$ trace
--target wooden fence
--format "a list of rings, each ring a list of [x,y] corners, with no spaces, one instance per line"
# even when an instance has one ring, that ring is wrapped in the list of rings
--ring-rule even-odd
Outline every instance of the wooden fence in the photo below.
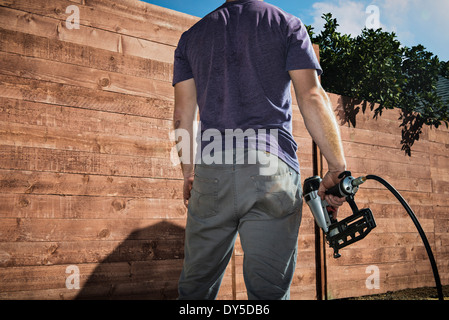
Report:
[[[182,179],[180,168],[171,164],[170,157],[173,143],[169,138],[172,126],[173,90],[171,86],[173,53],[180,35],[199,19],[135,0],[49,0],[0,0],[0,299],[175,299],[182,261],[186,212],[182,202]],[[389,193],[370,181],[364,185],[357,198],[360,207],[370,206],[379,225],[368,238],[342,251],[343,258],[333,261],[330,249],[323,254],[328,258],[317,267],[327,268],[327,277],[317,277],[316,242],[313,218],[306,207],[300,232],[298,264],[292,287],[292,299],[313,299],[322,298],[321,287],[332,299],[434,285],[431,269],[425,251],[409,218]],[[356,128],[348,127],[344,114],[348,107],[343,97],[331,95],[340,121],[350,169],[355,175],[369,173],[381,175],[392,182],[408,200],[417,214],[433,247],[444,283],[448,284],[449,228],[449,163],[448,158],[449,132],[444,129],[425,129],[423,137],[414,147],[412,158],[405,156],[400,149],[400,131],[397,111],[386,112],[379,120],[372,120],[370,113],[358,114]],[[238,243],[219,294],[219,299],[246,299],[242,271],[243,253]],[[295,107],[294,116],[294,135],[298,143],[303,180],[313,174],[314,157],[311,140]],[[379,287],[371,279],[378,275]]]
[[[425,128],[421,138],[413,147],[411,157],[406,156],[401,149],[401,131],[398,110],[385,111],[377,121],[373,119],[374,112],[358,113],[356,128],[346,123],[347,119],[344,115],[353,110],[362,110],[362,105],[351,106],[350,100],[334,95],[330,95],[336,107],[336,113],[342,124],[341,130],[349,168],[355,176],[370,174],[381,176],[388,181],[403,195],[414,211],[428,238],[438,265],[443,284],[448,284],[449,280],[447,273],[449,265],[448,247],[449,207],[449,132],[444,126],[437,130]],[[367,181],[360,189],[356,197],[356,201],[360,208],[369,207],[373,212],[377,226],[367,238],[343,250],[339,260],[327,259],[328,291],[329,298],[337,298],[395,291],[408,288],[429,287],[436,286],[429,260],[421,239],[415,226],[403,207],[393,195],[376,181]],[[379,275],[378,283],[373,279]],[[349,205],[344,208],[349,213]]]

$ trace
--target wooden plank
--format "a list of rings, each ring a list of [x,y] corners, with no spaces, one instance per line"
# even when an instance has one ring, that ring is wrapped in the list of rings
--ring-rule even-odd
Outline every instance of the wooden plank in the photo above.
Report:
[[[404,154],[400,147],[394,147],[384,144],[377,145],[362,143],[357,143],[354,141],[343,141],[343,146],[346,154],[352,158],[373,159],[382,162],[382,161],[410,165],[421,165],[427,167],[430,165],[430,160],[428,150],[425,152],[414,151],[413,157],[409,157]],[[399,142],[401,140],[397,137],[396,138]]]
[[[0,7],[0,27],[6,29],[47,37],[51,39],[57,39],[66,42],[74,43],[85,46],[89,46],[109,51],[121,53],[128,55],[157,60],[164,62],[172,63],[174,54],[175,47],[162,44],[144,39],[137,38],[119,34],[103,30],[80,25],[80,29],[70,30],[65,27],[65,22],[60,20],[4,7]]]
[[[115,219],[119,218],[134,219],[168,219],[186,217],[186,209],[181,199],[136,198],[128,197],[86,196],[78,196],[43,194],[12,194],[2,193],[0,196],[0,217],[5,218],[46,219]]]
[[[432,179],[433,185],[433,192],[437,193],[448,194],[449,192],[449,172],[445,170],[441,170],[437,168],[431,168],[431,173],[433,180]]]
[[[125,137],[140,140],[144,138],[167,141],[172,130],[173,125],[171,120],[167,120],[102,111],[76,108],[77,107],[63,107],[56,105],[32,102],[21,100],[4,98],[0,97],[0,121],[7,122],[11,124],[20,124],[58,130],[64,135],[64,131],[71,132],[75,132],[79,134],[88,133],[99,135],[114,136],[121,140]]]
[[[438,208],[439,207],[449,208],[449,198],[446,194],[442,193],[435,192],[430,195],[430,198],[435,206]]]
[[[35,290],[38,296],[32,295],[35,299],[41,297],[40,292],[46,299],[53,299],[66,295],[73,296],[73,292],[80,298],[97,298],[101,297],[111,299],[123,297],[141,296],[142,298],[153,299],[173,299],[177,298],[176,289],[183,260],[177,259],[175,260],[159,260],[144,262],[130,262],[91,264],[84,264],[76,265],[80,271],[80,285],[83,290],[70,289],[66,288],[66,278],[70,275],[66,273],[67,265],[39,267],[8,268],[1,274],[0,289],[1,297],[5,299],[23,299],[30,295],[29,293]],[[52,293],[47,290],[54,290],[60,294]],[[50,297],[43,295],[51,293]]]
[[[112,135],[85,132],[79,133],[79,131],[69,131],[71,126],[68,126],[67,130],[61,130],[61,128],[55,128],[40,126],[23,125],[0,121],[0,138],[4,146],[28,147],[52,149],[80,151],[95,153],[114,155],[131,155],[136,156],[166,159],[176,144],[170,141],[167,136],[165,140],[154,139],[143,137]]]
[[[59,129],[50,129],[40,126],[19,125],[6,122],[0,122],[1,127],[0,134],[4,145],[48,148],[52,149],[84,151],[111,154],[118,154],[154,157],[155,158],[166,158],[174,144],[167,140],[163,141],[154,139],[119,137],[104,135],[96,136],[88,133],[78,134],[69,131],[58,135]]]
[[[373,186],[379,186],[373,180],[370,185],[366,185],[364,189],[359,191],[358,193],[357,201],[362,201],[363,197],[365,197],[372,203],[384,205],[388,204],[393,205],[398,205],[399,203],[397,199],[391,194],[391,192],[384,188],[380,184],[380,189]],[[434,203],[432,197],[437,195],[431,195],[427,193],[408,191],[404,191],[400,190],[401,193],[404,198],[412,208],[420,206],[432,206]]]
[[[40,172],[9,170],[4,170],[0,169],[0,187],[2,193],[27,194],[45,195],[45,194],[66,196],[71,195],[105,196],[110,197],[129,197],[133,198],[140,197],[162,199],[182,199],[182,180],[160,179],[136,177],[126,177],[103,175],[72,174],[64,173]]]
[[[393,109],[387,109],[383,110],[382,115],[377,118],[373,118],[375,112],[370,110],[370,104],[368,101],[366,111],[363,113],[362,109],[364,102],[358,101],[354,106],[355,111],[358,112],[355,118],[357,122],[356,125],[357,128],[359,124],[363,126],[368,123],[376,128],[383,128],[384,130],[388,130],[386,124],[392,122],[397,122],[400,115],[400,109],[395,108]],[[352,104],[352,99],[332,93],[328,93],[330,99],[338,118],[343,121],[345,118],[343,113],[345,104]],[[342,122],[341,126],[348,125],[347,123],[343,124]],[[378,104],[375,104],[374,108],[378,107]]]
[[[61,241],[39,242],[4,242],[0,243],[0,267],[4,268],[34,266],[43,266],[69,264],[101,263],[103,261],[113,262],[182,259],[184,255],[184,237],[182,232],[177,238],[167,239],[162,239],[155,236],[150,239],[107,241]]]
[[[167,10],[160,10],[158,15],[151,13],[155,6],[145,4],[143,9],[146,11],[132,10],[133,14],[128,14],[122,10],[128,7],[120,3],[116,6],[103,2],[103,6],[99,6],[96,1],[88,2],[77,4],[79,11],[80,25],[91,27],[133,37],[144,39],[165,44],[172,46],[176,46],[181,34],[189,27],[199,19],[185,15],[167,14]],[[62,0],[54,0],[50,2],[43,2],[36,0],[15,0],[12,4],[4,3],[5,6],[14,9],[57,19],[64,23],[71,13],[66,13],[66,8],[70,5],[74,5],[70,1]],[[130,7],[136,7],[136,1],[127,3]],[[179,20],[181,17],[185,22],[181,24]]]
[[[150,218],[129,220],[125,218],[113,219],[58,219],[18,218],[14,219],[6,218],[1,218],[0,238],[2,242],[37,242],[41,241],[45,242],[64,241],[119,241],[125,239],[139,240],[152,239],[156,233],[165,239],[171,238],[177,240],[185,227],[185,219],[170,219],[170,222]]]
[[[439,206],[435,208],[434,213],[435,211],[434,218],[436,220],[442,220],[446,221],[449,220],[449,207]],[[437,221],[436,224],[437,225],[438,225]]]
[[[166,159],[158,158],[150,158],[131,156],[102,154],[64,150],[38,148],[20,147],[16,147],[4,145],[0,145],[0,168],[4,169],[34,171],[43,171],[59,173],[79,173],[84,174],[137,177],[181,179],[182,175],[178,166],[172,166],[169,154]]]
[[[170,82],[172,81],[173,72],[172,63],[163,62],[141,57],[131,56],[83,45],[61,41],[31,34],[0,28],[0,32],[2,36],[0,39],[0,51],[18,54],[31,57],[88,67],[94,69],[140,77]]]
[[[393,262],[408,261],[411,263],[418,260],[427,260],[427,254],[424,247],[418,247],[414,244],[419,244],[420,238],[413,235],[400,235],[394,240],[405,241],[409,239],[414,242],[410,244],[404,243],[404,245],[398,246],[392,246],[391,244],[387,247],[380,246],[379,244],[374,243],[373,238],[381,240],[384,243],[389,243],[393,239],[389,239],[378,237],[371,237],[371,239],[365,239],[361,241],[360,246],[352,246],[341,250],[340,252],[342,256],[338,262],[338,266],[373,265],[382,265],[388,262]],[[332,260],[332,250],[328,249],[328,259]]]
[[[136,77],[110,72],[106,72],[85,67],[45,60],[37,58],[25,57],[15,54],[0,52],[0,73],[7,75],[13,75],[31,79],[48,81],[68,85],[78,86],[83,88],[96,89],[144,97],[150,97],[173,98],[173,89],[170,83],[162,81]]]
[[[415,179],[429,179],[430,175],[430,167],[423,167],[420,165],[413,164],[405,165],[402,163],[391,162],[385,163],[386,162],[377,161],[374,159],[358,158],[354,158],[350,155],[347,155],[348,168],[351,168],[351,171],[360,173],[365,172],[365,174],[374,174],[382,177],[394,183],[394,179],[400,178]]]
[[[5,300],[91,300],[173,300],[177,299],[177,280],[165,281],[157,279],[140,283],[132,283],[115,285],[113,284],[98,285],[93,287],[83,288],[82,295],[79,294],[81,290],[69,290],[65,288],[59,289],[48,289],[40,290],[38,289],[0,293],[0,299]],[[119,288],[117,293],[115,293],[116,288]]]
[[[341,128],[341,135],[344,142],[359,144],[363,144],[376,147],[384,147],[391,148],[397,156],[396,157],[402,161],[414,161],[416,158],[419,161],[425,161],[420,159],[425,157],[426,153],[428,156],[430,145],[428,141],[422,140],[416,142],[413,147],[413,151],[410,157],[403,152],[401,142],[402,138],[400,134],[395,134],[379,132],[375,132],[365,129],[354,128]]]
[[[126,115],[134,115],[155,118],[171,120],[173,116],[173,99],[170,99],[153,96],[149,97],[139,97],[97,89],[83,88],[81,87],[29,79],[13,76],[0,75],[0,97],[51,104],[62,106],[67,106],[85,109],[101,111]]]
[[[428,261],[423,260],[414,262],[398,262],[386,264],[379,266],[380,276],[380,289],[376,290],[371,290],[366,287],[366,280],[370,274],[366,272],[366,266],[358,266],[350,267],[346,266],[338,268],[334,268],[332,274],[328,273],[329,280],[328,285],[329,299],[335,299],[345,297],[355,297],[363,295],[367,295],[383,293],[389,291],[395,291],[408,288],[412,288],[432,286],[433,275]]]
[[[105,12],[116,12],[124,17],[135,19],[136,16],[141,17],[146,21],[151,20],[162,26],[168,24],[170,28],[174,28],[183,31],[187,30],[190,26],[200,20],[200,18],[152,4],[146,3],[141,1],[129,0],[122,0],[119,2],[116,1],[112,2],[108,0],[82,0],[86,5],[100,9]]]
[[[405,219],[405,218],[380,218],[376,219],[377,228],[375,232],[380,233],[394,234],[398,233],[409,233],[407,232],[413,233],[417,232],[416,228],[411,219],[409,218]],[[430,234],[434,232],[435,227],[434,223],[434,219],[430,218],[431,219],[422,219],[419,221],[422,227],[426,233]]]
[[[447,186],[446,184],[448,180],[447,179],[449,176],[449,157],[436,154],[431,157],[431,175],[435,182],[440,182],[439,188],[435,188],[434,193],[448,193]]]
[[[449,133],[449,129],[444,126],[446,125],[442,125],[437,129],[433,127],[429,129],[429,141],[435,142],[443,145],[446,150],[448,147]]]

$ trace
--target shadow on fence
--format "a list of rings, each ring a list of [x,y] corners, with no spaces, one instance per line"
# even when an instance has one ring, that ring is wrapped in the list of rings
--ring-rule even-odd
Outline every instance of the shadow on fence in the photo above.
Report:
[[[374,113],[373,118],[375,119],[383,113],[376,108],[377,104],[369,102],[356,98],[341,96],[338,101],[337,112],[337,116],[340,121],[340,125],[347,125],[356,128],[357,122],[357,116],[360,112],[365,113],[368,107]],[[422,133],[422,129],[425,123],[421,115],[416,112],[411,112],[404,110],[400,110],[398,120],[399,126],[402,130],[401,148],[407,156],[411,156],[411,149],[415,142],[419,140]]]
[[[79,300],[112,299],[143,299],[166,300],[176,299],[178,295],[177,290],[178,281],[182,266],[184,251],[184,228],[165,221],[149,227],[132,232],[110,255],[101,262],[90,276],[75,299]]]

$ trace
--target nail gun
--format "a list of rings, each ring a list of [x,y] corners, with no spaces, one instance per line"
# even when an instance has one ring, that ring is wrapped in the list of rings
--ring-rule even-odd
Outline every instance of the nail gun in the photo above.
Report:
[[[355,202],[354,197],[358,190],[360,185],[366,181],[366,177],[355,178],[351,176],[351,172],[345,171],[339,177],[341,182],[325,192],[329,194],[342,198],[344,197],[351,207],[353,214],[339,222],[335,217],[336,209],[329,205],[326,200],[322,200],[318,195],[318,189],[322,180],[318,175],[305,180],[303,189],[304,193],[304,198],[312,213],[318,226],[323,230],[330,247],[334,249],[334,258],[341,257],[339,250],[365,238],[376,226],[372,211],[368,208],[359,210]]]
[[[318,190],[322,180],[318,175],[305,180],[303,189],[305,200],[309,207],[314,217],[317,224],[324,232],[330,247],[334,249],[334,258],[341,257],[339,250],[364,238],[376,227],[376,224],[371,210],[367,208],[359,210],[355,202],[354,197],[358,190],[360,185],[367,180],[374,180],[378,182],[388,189],[397,199],[402,205],[414,223],[419,233],[427,252],[434,276],[439,300],[444,300],[442,286],[436,261],[426,235],[414,212],[399,192],[390,184],[382,178],[375,175],[369,175],[357,178],[353,178],[351,172],[347,171],[338,176],[341,180],[338,184],[326,191],[326,194],[330,194],[342,198],[344,197],[351,207],[353,214],[340,222],[334,217],[336,210],[318,196]]]

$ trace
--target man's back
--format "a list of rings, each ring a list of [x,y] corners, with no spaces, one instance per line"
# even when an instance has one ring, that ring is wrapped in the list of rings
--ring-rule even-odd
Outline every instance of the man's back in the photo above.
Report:
[[[193,77],[195,80],[202,130],[215,129],[223,133],[227,129],[268,129],[278,129],[279,149],[278,156],[298,171],[299,167],[296,156],[297,147],[291,132],[291,102],[289,70],[300,69],[314,69],[321,70],[304,26],[299,19],[267,3],[255,0],[241,0],[226,3],[205,17],[182,36],[176,54],[174,84]]]
[[[248,157],[253,148],[245,148],[242,155],[238,147],[220,155],[231,155],[231,162],[223,164],[214,162],[192,163],[193,154],[184,155],[184,146],[180,151],[184,180],[183,197],[188,209],[187,214],[184,264],[179,283],[179,299],[214,299],[217,295],[224,273],[232,255],[235,240],[238,233],[244,254],[243,273],[249,299],[289,299],[291,283],[296,265],[298,231],[301,219],[302,201],[301,179],[291,127],[292,116],[290,88],[290,79],[294,86],[299,107],[306,127],[328,162],[329,169],[320,186],[319,195],[334,207],[343,204],[324,192],[340,181],[339,175],[346,167],[338,126],[328,98],[318,79],[321,70],[306,31],[300,20],[272,6],[256,0],[229,1],[204,18],[182,36],[175,54],[174,74],[175,102],[173,120],[177,140],[187,140],[189,147],[193,144],[197,105],[199,106],[203,132],[208,129],[220,135],[228,131],[275,130],[279,140],[270,145],[268,156],[275,165],[275,172],[268,173],[262,159],[268,155],[260,148],[256,152],[258,162],[240,164],[240,159]],[[180,135],[187,131],[188,136]]]

